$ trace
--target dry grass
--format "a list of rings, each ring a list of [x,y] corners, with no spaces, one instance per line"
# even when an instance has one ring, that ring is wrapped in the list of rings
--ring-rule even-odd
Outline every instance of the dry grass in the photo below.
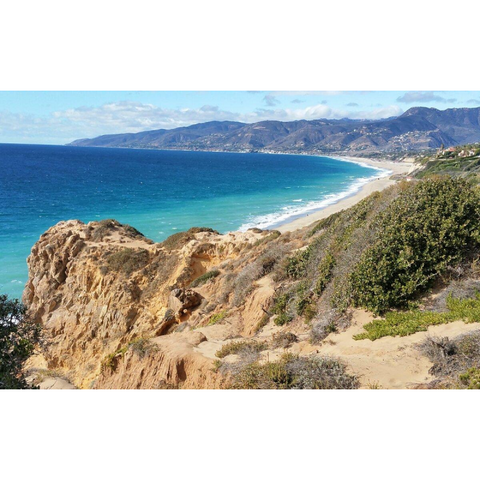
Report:
[[[108,255],[106,262],[109,271],[113,271],[122,273],[128,276],[134,272],[143,268],[149,263],[149,254],[147,250],[143,249],[139,249],[135,250],[130,248],[126,248]]]

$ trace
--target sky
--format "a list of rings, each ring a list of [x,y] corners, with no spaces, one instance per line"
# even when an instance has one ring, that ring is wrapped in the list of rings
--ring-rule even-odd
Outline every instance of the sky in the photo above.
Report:
[[[456,91],[378,91],[355,92],[257,91],[252,92],[210,91],[187,92],[173,91],[152,92],[144,91],[2,91],[0,95],[0,143],[57,144],[65,144],[80,138],[91,138],[104,134],[121,133],[174,128],[214,120],[226,120],[250,123],[265,120],[278,120],[285,121],[326,118],[379,119],[400,115],[414,105],[442,109],[480,106],[480,92]]]

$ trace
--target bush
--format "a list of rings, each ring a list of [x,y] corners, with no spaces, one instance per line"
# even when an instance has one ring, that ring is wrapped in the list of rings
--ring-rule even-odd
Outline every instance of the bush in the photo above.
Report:
[[[266,349],[267,345],[265,343],[261,343],[251,340],[240,340],[231,342],[224,345],[217,351],[215,355],[219,358],[223,358],[229,355],[236,354],[241,355],[245,355],[251,353],[258,353]]]
[[[268,243],[271,241],[276,239],[281,236],[281,232],[277,230],[272,230],[271,233],[256,241],[253,245],[255,247]]]
[[[235,389],[356,389],[359,385],[358,379],[353,375],[348,374],[343,363],[335,359],[323,357],[301,357],[289,354],[285,354],[277,361],[263,363],[253,362],[245,365],[237,371],[233,370],[231,387]]]
[[[255,327],[255,328],[254,332],[257,333],[261,330],[269,323],[270,317],[268,314],[264,314]]]
[[[279,326],[283,326],[293,320],[293,316],[288,311],[289,305],[292,298],[292,292],[286,292],[275,297],[272,309],[272,312],[278,316],[274,319],[274,323]]]
[[[222,320],[227,316],[227,312],[225,311],[221,311],[221,312],[214,314],[211,316],[207,326],[211,326],[214,325]]]
[[[206,283],[210,280],[216,277],[220,274],[220,270],[212,270],[210,271],[205,273],[193,281],[190,285],[190,287],[194,287],[192,288],[198,287]]]
[[[143,234],[133,227],[127,224],[122,224],[114,219],[106,219],[98,222],[93,232],[92,237],[93,241],[102,241],[105,237],[110,235],[114,232],[122,228],[128,236],[132,238],[136,238],[140,237],[144,238]]]
[[[480,368],[472,367],[464,373],[459,376],[460,383],[468,389],[480,389]]]
[[[233,282],[233,305],[238,306],[242,304],[246,297],[251,293],[254,288],[254,282],[263,276],[263,267],[257,262],[253,262],[244,267],[240,273],[235,278]]]
[[[285,272],[288,277],[295,279],[303,278],[306,275],[308,264],[312,250],[311,245],[305,249],[298,252],[291,257],[287,259],[285,267]]]
[[[41,326],[29,318],[26,312],[26,307],[17,300],[9,300],[7,295],[0,295],[0,389],[25,389],[32,388],[26,381],[23,369],[26,362],[34,352],[36,346],[41,342]]]
[[[347,328],[350,326],[352,316],[351,312],[347,313],[332,309],[321,312],[313,322],[312,328],[310,332],[310,342],[313,344],[320,344],[329,334],[334,333]]]
[[[140,338],[133,341],[129,343],[128,349],[132,351],[142,359],[148,355],[158,350],[158,346],[149,339],[144,338]]]
[[[426,290],[439,275],[446,271],[448,266],[457,265],[480,246],[480,199],[478,193],[465,180],[450,178],[434,178],[403,187],[400,194],[378,218],[378,237],[376,242],[365,251],[350,278],[352,297],[355,305],[367,308],[376,314],[380,314],[391,308],[407,306],[409,301],[418,293]]]
[[[147,250],[141,249],[135,250],[130,248],[126,248],[111,254],[107,258],[107,267],[110,271],[121,272],[128,276],[147,265],[149,261],[149,254]]]
[[[374,320],[364,325],[365,332],[354,336],[355,340],[367,339],[374,340],[386,336],[406,336],[421,331],[426,331],[428,326],[448,323],[460,320],[469,323],[480,322],[480,293],[477,293],[475,298],[471,299],[462,299],[451,296],[447,298],[447,305],[448,311],[444,312],[425,311],[415,310],[404,312],[388,312],[383,320]]]
[[[452,340],[447,337],[427,337],[418,347],[421,352],[428,357],[433,364],[428,372],[438,378],[429,385],[435,388],[467,388],[469,389],[478,388],[479,374],[480,370],[480,330],[466,333],[459,336]]]
[[[298,341],[298,339],[296,335],[290,332],[279,332],[272,335],[271,347],[275,349],[276,348],[288,348],[294,343]]]
[[[161,245],[168,250],[172,250],[179,249],[195,238],[195,234],[203,232],[215,233],[218,234],[219,232],[210,228],[204,227],[192,227],[187,231],[175,233],[162,242]]]
[[[334,257],[328,252],[318,266],[318,276],[316,281],[315,290],[316,295],[320,295],[325,289],[332,277],[332,272],[336,262]]]

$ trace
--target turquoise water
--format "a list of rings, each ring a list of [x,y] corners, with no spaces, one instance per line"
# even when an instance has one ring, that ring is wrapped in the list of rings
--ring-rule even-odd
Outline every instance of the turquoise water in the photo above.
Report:
[[[20,298],[27,276],[26,258],[31,248],[45,230],[61,220],[79,219],[85,222],[109,218],[130,224],[155,241],[160,241],[174,233],[195,226],[208,226],[223,232],[253,227],[272,228],[292,219],[323,207],[356,192],[366,181],[386,173],[373,168],[330,158],[300,155],[221,153],[19,145],[0,145],[0,292]]]

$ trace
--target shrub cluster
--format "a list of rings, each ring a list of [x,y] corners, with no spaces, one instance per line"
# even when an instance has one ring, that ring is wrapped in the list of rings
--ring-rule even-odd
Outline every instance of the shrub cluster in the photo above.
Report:
[[[195,238],[195,234],[202,232],[207,232],[214,233],[218,234],[219,232],[210,228],[206,227],[192,227],[187,231],[175,233],[162,242],[161,245],[168,250],[173,250],[178,249],[182,247]]]
[[[227,311],[221,311],[211,316],[207,326],[211,326],[214,325],[224,319],[227,315]]]
[[[429,358],[433,365],[428,372],[437,378],[429,386],[435,388],[447,388],[476,389],[480,387],[479,381],[480,365],[480,330],[475,331],[463,334],[451,340],[447,337],[427,337],[418,347],[421,352]]]
[[[257,342],[252,340],[238,340],[240,341],[235,341],[225,344],[217,351],[215,355],[219,358],[223,358],[229,355],[236,354],[241,355],[245,355],[251,353],[258,353],[266,349],[267,345],[264,343]]]
[[[356,389],[360,385],[357,377],[346,372],[345,364],[336,359],[325,357],[301,357],[290,354],[284,354],[279,360],[262,363],[257,361],[243,365],[238,371],[233,370],[231,387],[235,389]]]
[[[220,275],[220,271],[215,269],[210,271],[209,271],[200,276],[196,279],[190,284],[190,287],[194,287],[192,288],[198,287],[206,283],[212,279]]]
[[[409,301],[419,293],[426,290],[438,276],[445,272],[447,267],[459,263],[480,246],[480,198],[477,191],[468,183],[461,179],[440,177],[426,180],[407,187],[379,217],[377,241],[365,251],[350,278],[351,294],[355,305],[365,307],[375,313],[380,314],[391,308],[408,306]]]
[[[9,299],[7,295],[0,295],[0,389],[26,389],[31,388],[26,380],[23,368],[29,357],[33,354],[36,347],[41,341],[41,326],[28,317],[25,306],[18,301]]]
[[[467,323],[471,323],[480,322],[480,293],[477,293],[475,298],[465,299],[456,298],[449,296],[446,301],[448,310],[445,312],[437,312],[425,310],[397,311],[388,312],[383,319],[374,320],[364,325],[365,332],[355,335],[354,339],[358,340],[365,339],[375,340],[385,336],[406,336],[421,331],[426,331],[430,325],[438,325],[461,320]]]
[[[135,250],[131,248],[126,248],[107,256],[107,268],[112,271],[123,273],[128,276],[147,265],[149,261],[149,254],[147,250],[143,249],[139,249]]]

